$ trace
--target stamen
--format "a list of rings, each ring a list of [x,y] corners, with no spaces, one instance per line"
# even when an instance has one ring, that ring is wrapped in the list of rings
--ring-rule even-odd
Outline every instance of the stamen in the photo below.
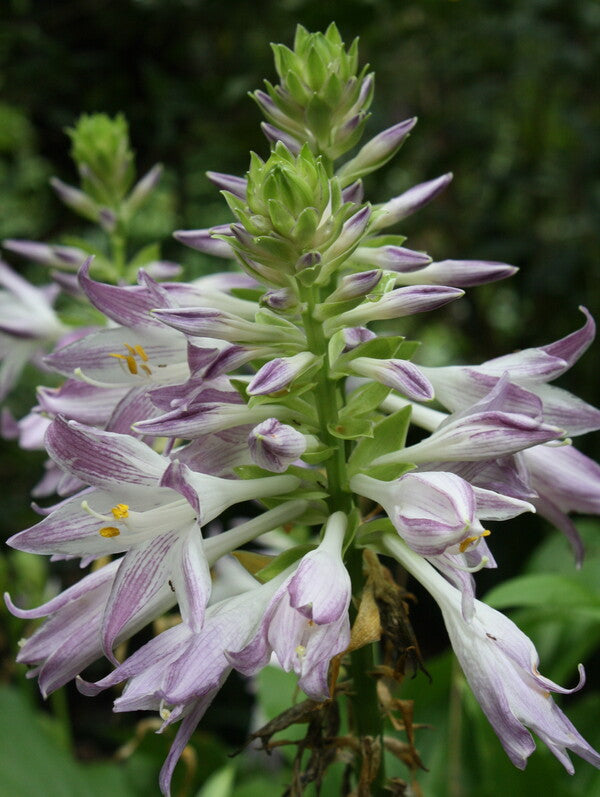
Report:
[[[472,543],[478,542],[481,538],[489,536],[492,533],[488,530],[484,530],[483,532],[477,535],[471,536],[466,538],[460,543],[459,547],[460,553],[464,553],[470,547]]]
[[[306,647],[302,645],[298,645],[295,650],[296,653],[299,659],[303,659],[306,653]]]
[[[134,375],[138,373],[138,367],[133,355],[125,355],[118,353],[110,353],[109,356],[113,357],[126,362],[129,372]]]
[[[115,519],[123,519],[129,517],[129,506],[126,504],[120,503],[111,509],[112,514]]]
[[[479,564],[471,567],[459,563],[455,561],[452,562],[452,567],[464,572],[475,573],[484,568],[489,562],[489,557],[483,556]]]
[[[150,376],[152,372],[150,367],[146,364],[149,360],[148,356],[143,347],[139,344],[132,345],[124,342],[124,346],[129,354],[125,354],[114,352],[108,355],[122,361],[122,365],[126,365],[128,372],[137,376],[140,368],[146,375]]]
[[[115,537],[120,535],[119,528],[109,526],[99,529],[99,533],[102,537],[106,538],[110,538]]]
[[[145,351],[141,345],[138,344],[134,346],[135,351],[144,362],[148,362],[148,357]]]
[[[83,500],[81,503],[81,508],[93,517],[94,517],[102,521],[106,521],[110,522],[111,517],[107,515],[98,513],[89,506],[87,500]]]

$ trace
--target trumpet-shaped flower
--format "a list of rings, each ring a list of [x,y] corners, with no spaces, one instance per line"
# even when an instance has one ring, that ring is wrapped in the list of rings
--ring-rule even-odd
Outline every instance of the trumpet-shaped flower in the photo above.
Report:
[[[426,556],[446,553],[463,553],[488,533],[481,524],[480,520],[504,520],[535,509],[531,504],[471,485],[455,473],[433,472],[409,473],[389,483],[361,474],[354,476],[351,481],[352,488],[361,495],[367,496],[381,505],[401,536],[414,551]]]
[[[55,286],[35,287],[12,270],[0,260],[0,285],[5,290],[0,290],[0,400],[5,398],[17,381],[25,364],[40,354],[49,346],[65,336],[68,330],[59,319],[52,308],[52,303],[58,292]]]
[[[160,456],[143,443],[128,436],[100,431],[58,418],[49,428],[46,438],[49,454],[63,469],[95,488],[83,497],[76,496],[60,504],[57,509],[35,526],[12,537],[8,542],[14,547],[32,552],[78,556],[100,556],[125,552],[109,597],[102,628],[103,649],[110,658],[114,643],[125,624],[170,580],[185,620],[193,628],[201,627],[210,589],[210,579],[200,528],[233,503],[286,492],[299,484],[291,475],[244,481],[225,479],[192,471],[184,464]]]
[[[461,410],[476,402],[488,393],[506,372],[510,382],[520,385],[536,395],[541,400],[544,422],[561,427],[570,435],[578,435],[600,428],[600,411],[565,390],[546,384],[560,376],[574,364],[591,343],[595,334],[595,323],[586,308],[580,308],[586,317],[583,327],[562,339],[541,347],[528,349],[488,361],[479,366],[451,366],[422,369],[432,383],[439,401],[452,411]]]
[[[281,665],[286,671],[294,670],[299,677],[299,685],[308,696],[316,700],[323,700],[329,697],[327,674],[330,660],[347,648],[350,638],[348,610],[351,594],[350,578],[341,558],[341,552],[347,520],[343,513],[338,512],[331,516],[326,526],[323,540],[318,548],[303,557],[294,573],[285,580],[272,597],[265,611],[258,630],[250,642],[243,648],[228,654],[229,659],[240,672],[250,675],[265,667],[273,651]]]
[[[480,601],[476,601],[474,616],[467,623],[460,613],[460,593],[419,556],[413,552],[397,538],[385,537],[384,548],[400,562],[432,595],[441,609],[452,645],[468,682],[513,764],[521,769],[525,768],[528,758],[535,749],[535,743],[527,728],[536,733],[571,775],[575,770],[566,751],[571,750],[588,762],[600,768],[600,755],[584,739],[551,698],[551,692],[567,694],[580,689],[584,682],[583,666],[579,666],[580,682],[574,689],[564,689],[538,672],[539,658],[532,641],[503,615]]]

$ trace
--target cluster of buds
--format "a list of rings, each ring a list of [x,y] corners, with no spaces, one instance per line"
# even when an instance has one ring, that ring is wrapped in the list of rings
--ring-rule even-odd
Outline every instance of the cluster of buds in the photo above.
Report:
[[[273,45],[275,64],[281,83],[275,87],[266,80],[266,92],[258,90],[252,95],[267,119],[261,127],[271,141],[283,140],[292,152],[298,152],[306,143],[315,154],[322,154],[332,160],[338,158],[356,145],[362,136],[373,94],[374,76],[368,73],[368,64],[358,73],[358,40],[354,41],[347,51],[335,24],[331,24],[325,34],[310,34],[301,25],[297,28],[293,51],[281,44]]]
[[[90,245],[89,241],[71,238],[68,245],[48,245],[28,240],[8,239],[3,242],[4,248],[32,261],[59,271],[52,275],[65,292],[78,293],[77,282],[67,272],[77,272],[91,253],[95,256],[94,269],[97,274],[112,282],[134,279],[139,267],[144,267],[158,279],[172,278],[180,273],[180,266],[159,259],[158,245],[146,246],[127,262],[126,249],[130,223],[151,196],[158,184],[163,170],[160,164],[155,165],[137,181],[134,154],[131,148],[127,120],[120,114],[113,118],[101,113],[88,115],[83,114],[74,126],[66,131],[71,141],[71,155],[81,178],[79,187],[67,183],[55,176],[50,182],[59,199],[78,215],[98,226],[108,241],[108,250]]]
[[[244,268],[263,283],[278,287],[291,287],[290,278],[297,279],[304,285],[327,284],[342,262],[347,259],[364,234],[370,215],[370,208],[345,199],[338,179],[328,177],[322,158],[314,156],[307,145],[295,156],[279,141],[266,163],[253,154],[245,185],[237,196],[225,191],[225,198],[239,223],[231,225],[228,234],[221,234],[219,238],[229,244]]]
[[[315,702],[334,700],[340,667],[374,669],[352,634],[350,607],[366,595],[363,550],[393,557],[429,590],[439,604],[464,673],[512,761],[522,768],[535,746],[527,728],[535,730],[570,772],[569,749],[598,767],[600,758],[550,699],[550,691],[567,691],[540,675],[535,647],[509,620],[476,599],[474,572],[495,566],[487,524],[537,510],[565,531],[580,561],[582,546],[568,515],[572,511],[600,513],[600,467],[573,449],[567,437],[600,428],[600,411],[548,383],[564,373],[590,345],[596,329],[588,313],[583,327],[560,341],[471,367],[424,368],[410,362],[417,345],[401,336],[379,335],[369,325],[438,308],[463,296],[463,288],[512,276],[514,267],[493,261],[443,260],[404,247],[404,236],[379,234],[433,199],[450,180],[449,174],[417,186],[377,207],[363,201],[361,177],[389,160],[414,126],[412,118],[379,134],[336,170],[332,160],[358,143],[372,91],[372,76],[357,73],[356,44],[347,52],[334,26],[324,36],[299,29],[294,50],[274,48],[282,85],[254,95],[267,116],[273,149],[266,161],[253,154],[246,177],[211,173],[236,218],[232,224],[175,234],[193,247],[238,262],[244,273],[230,271],[186,283],[158,282],[142,268],[136,285],[102,283],[90,276],[91,257],[78,269],[78,290],[106,320],[105,326],[77,331],[44,358],[45,367],[67,378],[59,388],[39,388],[37,406],[11,429],[24,446],[45,448],[51,458],[36,495],[58,494],[62,500],[32,527],[13,536],[8,544],[23,551],[97,563],[79,582],[36,609],[21,609],[8,597],[9,609],[23,618],[50,617],[22,646],[18,660],[32,665],[45,695],[77,676],[102,656],[116,668],[94,684],[78,677],[79,689],[89,695],[126,681],[114,710],[157,710],[166,726],[182,721],[161,775],[161,791],[169,795],[172,769],[198,723],[231,670],[252,676],[274,658],[284,670],[296,672],[299,687]],[[131,155],[116,136],[95,152],[86,131],[73,150],[86,162],[84,181],[94,202],[123,201],[131,182]],[[375,739],[382,735],[375,683],[365,671],[357,683],[352,714],[358,735]],[[168,628],[119,663],[115,648],[166,612],[175,612]],[[257,505],[253,517],[213,535],[210,524],[231,506]],[[42,305],[36,290],[8,277],[3,284],[23,304],[22,316]],[[384,778],[373,763],[369,776],[373,793],[382,793]],[[406,446],[410,423],[430,434]],[[18,322],[2,327],[2,335],[19,337]],[[427,406],[435,398],[447,413]]]

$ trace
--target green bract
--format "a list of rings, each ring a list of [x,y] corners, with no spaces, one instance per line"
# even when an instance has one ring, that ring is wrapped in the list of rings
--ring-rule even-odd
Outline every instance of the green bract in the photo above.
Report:
[[[82,179],[82,187],[93,199],[102,204],[113,207],[123,198],[133,183],[135,173],[134,166],[134,156],[130,146],[127,120],[122,114],[117,114],[113,120],[106,114],[84,114],[78,120],[75,126],[66,130],[72,141],[71,154],[79,169]]]
[[[358,225],[356,230],[345,231],[344,226],[361,208],[356,203],[343,201],[340,185],[336,177],[328,177],[322,156],[315,156],[306,144],[297,156],[292,154],[282,142],[278,142],[266,162],[253,152],[247,178],[246,201],[227,191],[223,193],[239,224],[232,225],[232,235],[219,236],[230,243],[244,268],[254,274],[259,274],[262,280],[275,285],[287,285],[291,276],[305,272],[303,282],[328,281],[336,267],[347,258],[358,244],[365,230],[365,226]]]
[[[331,24],[325,33],[310,33],[300,25],[297,27],[293,51],[281,44],[272,45],[276,69],[281,81],[277,87],[265,80],[268,95],[258,91],[252,95],[264,112],[270,122],[302,144],[306,141],[313,152],[335,159],[353,147],[361,137],[373,94],[373,74],[367,74],[368,64],[358,74],[358,39],[354,41],[347,51],[335,24]]]

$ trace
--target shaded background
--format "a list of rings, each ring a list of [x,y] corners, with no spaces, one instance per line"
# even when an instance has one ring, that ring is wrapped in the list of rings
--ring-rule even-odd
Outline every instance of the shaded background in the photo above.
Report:
[[[347,43],[360,34],[361,56],[377,72],[376,93],[367,135],[416,114],[421,121],[393,164],[365,181],[370,201],[383,201],[414,184],[452,170],[455,180],[441,197],[402,226],[411,247],[428,250],[435,260],[448,257],[504,260],[522,268],[510,282],[468,290],[466,299],[434,316],[411,320],[403,329],[425,341],[423,363],[476,362],[516,349],[551,341],[581,325],[578,303],[600,316],[598,221],[600,207],[598,68],[600,64],[600,5],[594,0],[497,0],[493,3],[480,0],[249,0],[63,0],[59,2],[5,0],[0,11],[0,235],[58,242],[66,234],[94,235],[55,199],[47,185],[49,175],[76,181],[64,130],[83,112],[126,113],[140,174],[158,160],[167,167],[160,191],[134,234],[141,244],[159,238],[164,256],[184,263],[190,276],[212,267],[207,259],[178,245],[169,237],[173,229],[199,227],[229,220],[228,210],[203,173],[208,169],[241,174],[247,169],[249,148],[264,155],[268,148],[259,128],[260,113],[246,94],[275,76],[268,41],[291,43],[296,22],[321,31],[334,19]],[[131,725],[109,718],[101,701],[81,701],[75,692],[55,699],[46,724],[59,717],[57,736],[66,737],[65,704],[70,702],[76,751],[95,760],[113,753],[118,740],[129,739]],[[4,536],[33,522],[26,498],[42,462],[7,444],[0,465],[0,477],[5,485]],[[205,753],[189,794],[194,794],[204,775],[224,761],[224,751],[244,737],[250,696],[235,684],[230,694],[246,708],[231,712],[231,699],[225,699],[204,726],[218,735],[203,738],[219,752]],[[536,545],[551,545],[545,525],[528,518],[525,541],[522,523],[513,524],[493,539],[503,578],[518,574]],[[46,567],[25,556],[2,559],[0,577],[30,596],[48,589]],[[599,403],[597,347],[560,382],[592,403]],[[414,615],[426,653],[437,654],[445,645],[445,633],[424,595]],[[23,633],[22,624],[5,617],[3,679],[22,686],[21,670],[10,663],[15,640]],[[154,782],[140,763],[123,794],[155,793]],[[165,743],[142,742],[150,771],[164,753]],[[19,416],[31,402],[32,376],[12,406]],[[567,787],[565,794],[591,794],[584,778]],[[447,794],[485,794],[465,776],[463,790]],[[580,446],[596,458],[600,452],[597,435]],[[532,788],[532,780],[509,786],[517,793]],[[480,579],[480,594],[493,584],[494,575]],[[429,794],[437,797],[447,793],[437,784]],[[587,670],[597,674],[597,659],[590,659]],[[556,563],[566,556],[566,548],[557,547]],[[32,711],[40,713],[30,689]]]

